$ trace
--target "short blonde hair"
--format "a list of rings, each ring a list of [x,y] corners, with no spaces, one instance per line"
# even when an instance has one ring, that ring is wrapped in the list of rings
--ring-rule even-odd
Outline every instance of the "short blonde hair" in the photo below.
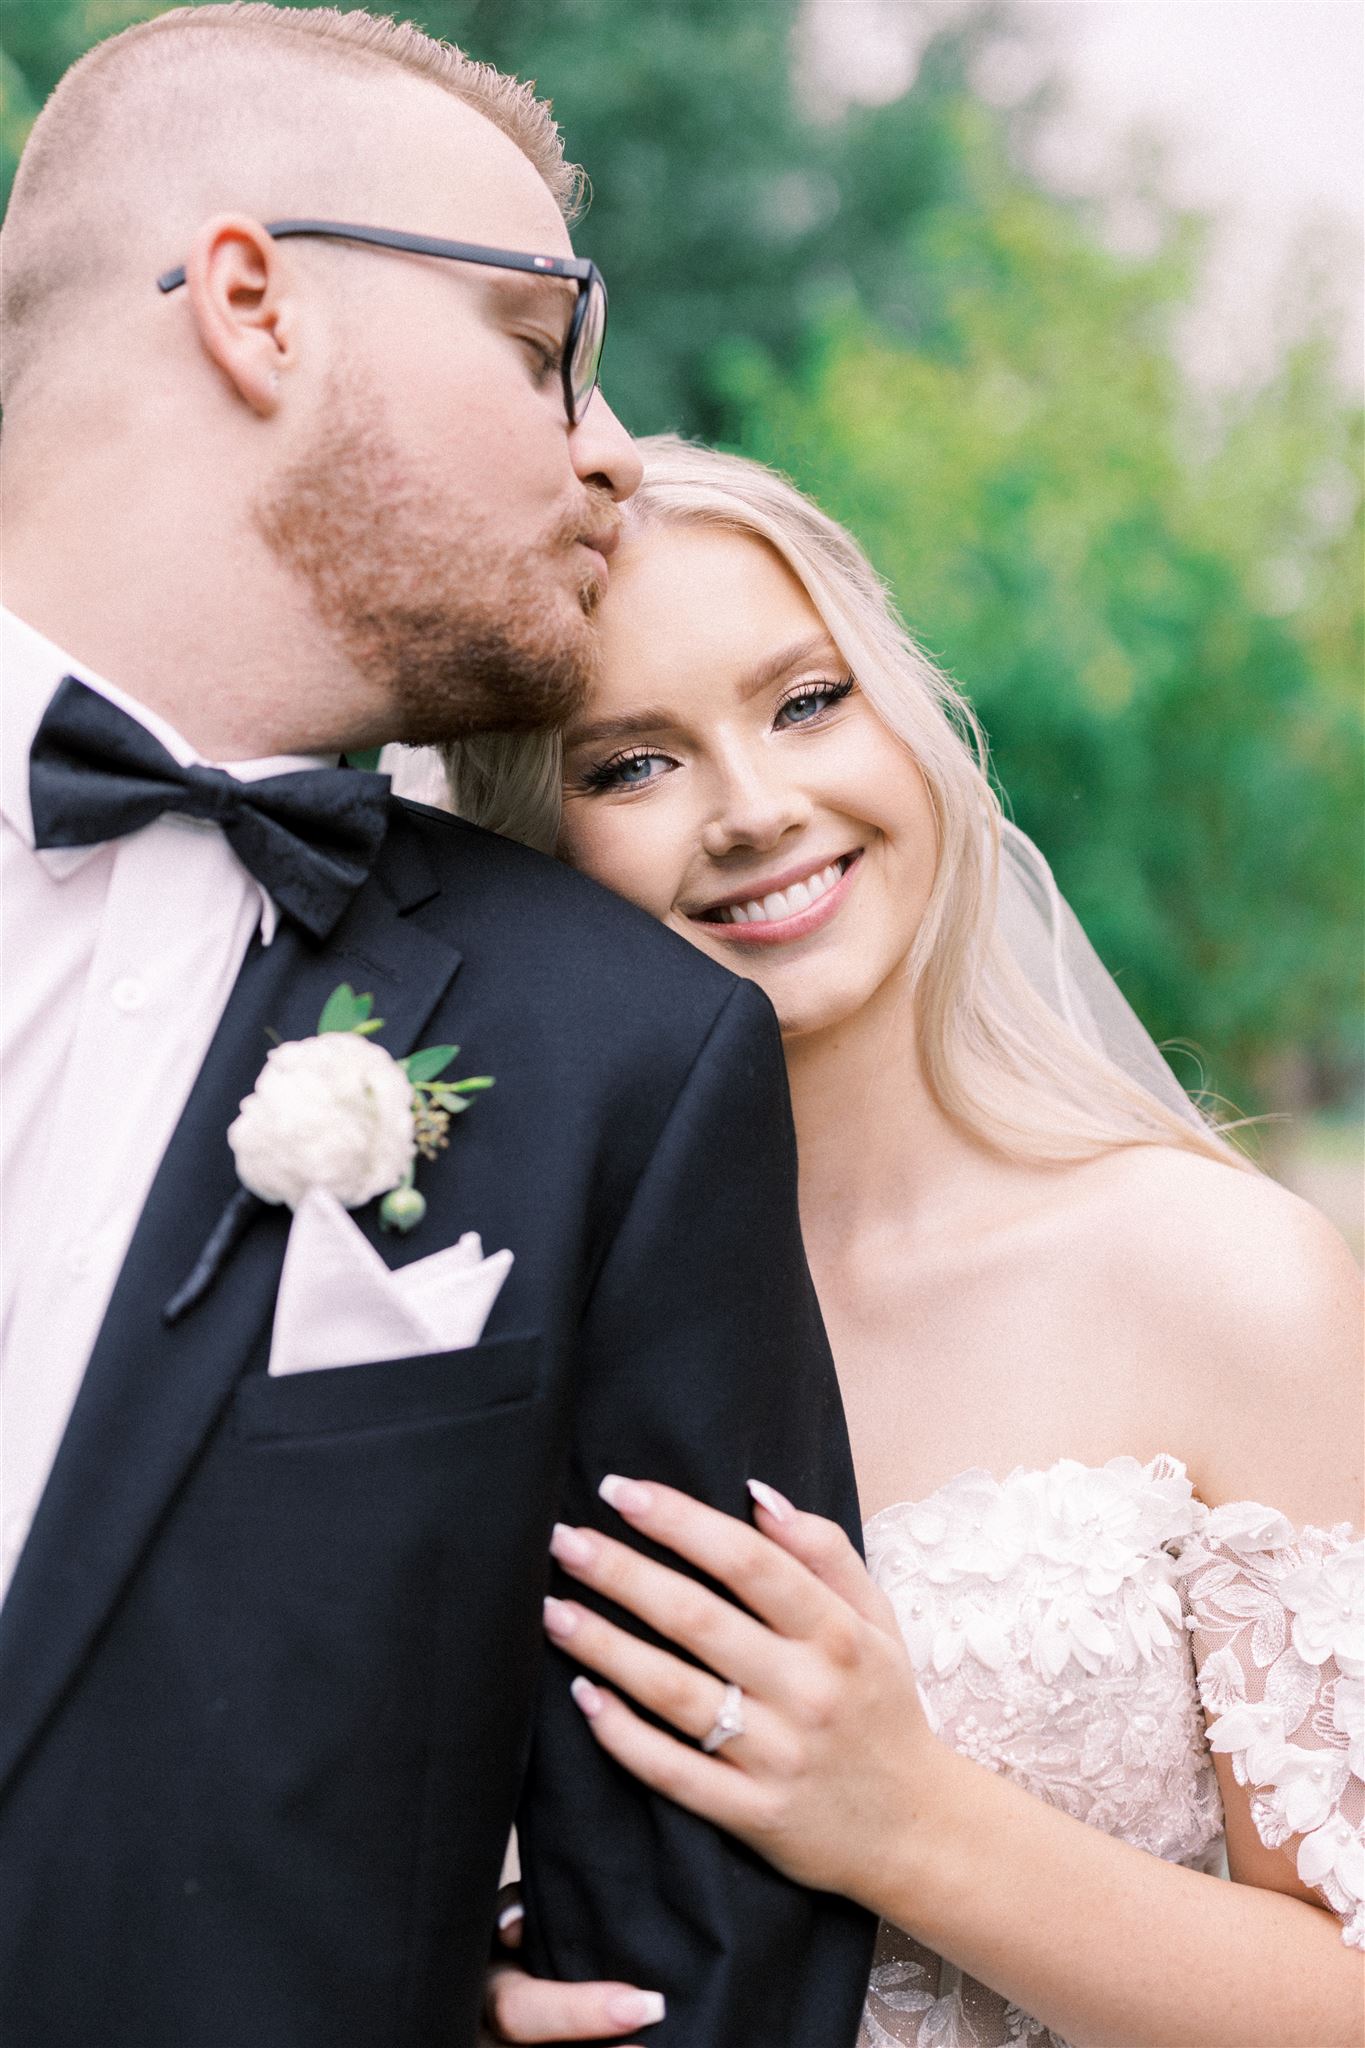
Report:
[[[926,1079],[939,1104],[960,1128],[1005,1156],[1041,1161],[1075,1160],[1130,1144],[1166,1144],[1232,1164],[1247,1165],[1211,1121],[1162,1100],[1074,1031],[1031,985],[1001,933],[997,913],[1003,819],[999,799],[987,776],[985,740],[968,702],[911,638],[882,582],[851,535],[780,474],[752,460],[661,435],[637,443],[645,465],[644,482],[627,510],[627,533],[679,526],[711,527],[756,539],[771,547],[797,578],[878,717],[913,753],[935,810],[938,844],[933,887],[906,965]],[[444,748],[453,807],[476,823],[555,852],[561,824],[562,750],[558,733],[477,735]]]
[[[155,88],[167,109],[183,115],[183,95],[199,73],[203,101],[194,135],[206,135],[234,109],[213,103],[214,67],[264,56],[287,92],[291,67],[303,62],[322,76],[378,77],[400,73],[430,81],[474,109],[514,143],[541,177],[566,220],[575,218],[586,186],[582,171],[567,161],[550,105],[525,84],[406,23],[338,8],[288,9],[249,0],[174,9],[99,42],[64,74],[35,122],[18,168],[4,230],[0,306],[6,332],[4,395],[6,402],[52,324],[57,301],[98,276],[88,193],[82,190],[82,164],[118,159],[127,146],[156,148],[152,117],[141,105],[131,136],[119,129],[128,101]]]

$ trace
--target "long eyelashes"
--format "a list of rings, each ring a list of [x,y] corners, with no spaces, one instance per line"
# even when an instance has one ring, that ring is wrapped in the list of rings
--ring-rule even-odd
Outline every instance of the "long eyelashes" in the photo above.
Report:
[[[848,697],[856,687],[854,679],[851,675],[838,682],[811,683],[799,686],[781,701],[774,716],[780,719],[783,713],[796,704],[813,703],[820,710],[826,710]],[[811,718],[788,721],[795,724],[811,723]]]
[[[581,772],[580,786],[589,792],[643,786],[645,782],[658,778],[643,775],[633,776],[628,772],[633,764],[671,758],[648,749],[638,748],[614,756],[605,762],[587,767]]]

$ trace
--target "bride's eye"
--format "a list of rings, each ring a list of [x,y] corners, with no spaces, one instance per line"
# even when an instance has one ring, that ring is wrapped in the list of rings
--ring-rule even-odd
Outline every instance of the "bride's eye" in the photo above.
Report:
[[[812,724],[824,713],[851,694],[855,687],[854,680],[850,675],[839,682],[804,683],[781,701],[775,716],[775,723],[788,727]]]
[[[581,787],[593,793],[638,789],[658,779],[676,765],[670,757],[643,749],[635,749],[584,769],[580,778]]]

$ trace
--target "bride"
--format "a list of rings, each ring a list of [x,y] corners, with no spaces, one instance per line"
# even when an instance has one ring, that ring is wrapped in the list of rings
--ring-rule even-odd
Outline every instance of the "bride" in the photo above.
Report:
[[[1358,1285],[1350,1255],[1321,1217],[1252,1169],[1185,1098],[1090,950],[1032,846],[1000,817],[969,710],[896,623],[876,577],[847,535],[774,473],[667,438],[652,441],[601,616],[605,666],[592,698],[563,737],[482,738],[451,751],[455,807],[569,860],[765,990],[782,1023],[799,1145],[804,1237],[842,1385],[866,1521],[867,1570],[836,1531],[755,1480],[756,1529],[632,1474],[605,1479],[603,1528],[557,1531],[547,1633],[582,1669],[573,1689],[593,1738],[649,1785],[733,1832],[799,1882],[847,1894],[883,1918],[860,2038],[868,2048],[992,2048],[1007,2042],[1148,2048],[1358,2044],[1365,1917],[1365,1799]],[[541,1985],[509,1968],[496,1973],[489,2012],[504,2040],[621,2036],[627,1987]],[[736,1595],[736,1606],[607,1533],[614,1517]],[[678,1658],[605,1619],[606,1599],[688,1653]]]

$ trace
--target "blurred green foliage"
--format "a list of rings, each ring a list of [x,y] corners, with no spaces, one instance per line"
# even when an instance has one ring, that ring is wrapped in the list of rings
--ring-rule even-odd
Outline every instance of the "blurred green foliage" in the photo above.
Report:
[[[412,0],[415,19],[481,57],[538,82],[593,180],[593,199],[577,240],[606,270],[614,300],[607,375],[612,402],[637,432],[671,427],[775,461],[856,532],[891,585],[912,627],[979,706],[1013,814],[1039,840],[1102,954],[1156,1034],[1198,1046],[1209,1084],[1249,1107],[1263,1107],[1289,1057],[1323,1098],[1352,1086],[1361,1050],[1362,566],[1361,415],[1334,383],[1326,336],[1288,347],[1272,380],[1217,404],[1189,387],[1172,341],[1198,259],[1197,226],[1155,206],[1154,255],[1114,255],[1089,211],[1041,191],[1018,166],[1027,108],[1006,116],[981,105],[971,87],[973,53],[1000,30],[1027,33],[1027,8],[969,7],[929,43],[910,90],[876,109],[831,105],[801,63],[798,0]],[[88,43],[160,8],[127,0],[6,0],[1,61],[5,173],[45,92]]]

